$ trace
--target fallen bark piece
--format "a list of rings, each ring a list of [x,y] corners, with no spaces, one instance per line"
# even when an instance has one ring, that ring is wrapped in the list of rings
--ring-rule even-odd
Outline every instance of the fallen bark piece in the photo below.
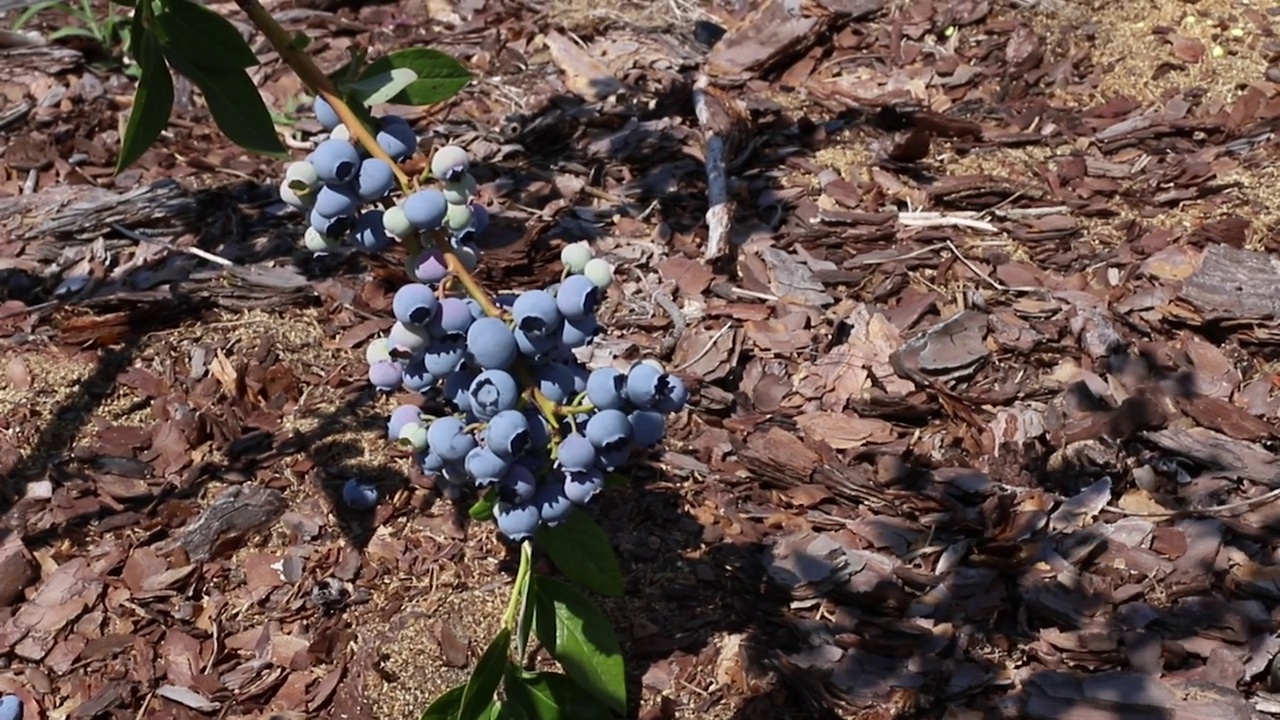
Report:
[[[1263,329],[1256,331],[1270,338],[1280,337],[1280,269],[1268,253],[1250,251],[1218,244],[1209,247],[1205,252],[1197,269],[1183,284],[1178,294],[1178,298],[1190,306],[1207,322],[1228,325],[1263,325]]]
[[[98,600],[104,585],[100,576],[90,565],[88,559],[79,556],[58,567],[42,584],[35,597],[23,605],[0,629],[0,655],[11,651],[20,657],[33,661],[41,660],[57,642],[57,633],[82,614],[84,610]]]
[[[1164,681],[1141,673],[1118,671],[1087,675],[1050,671],[1033,672],[1023,682],[1024,717],[1050,720],[1260,720],[1261,716],[1238,691],[1202,681]]]
[[[1280,466],[1275,455],[1256,443],[1235,439],[1210,429],[1202,428],[1181,429],[1171,427],[1159,431],[1142,433],[1145,438],[1167,451],[1196,461],[1211,469],[1205,475],[1244,479],[1273,487],[1280,483]]]
[[[283,514],[286,504],[283,494],[273,489],[248,484],[233,486],[224,491],[197,519],[185,528],[175,541],[186,551],[193,562],[203,562],[211,558],[220,544],[233,541],[266,529]],[[172,543],[167,543],[165,550],[172,549]]]
[[[158,696],[190,708],[198,712],[212,713],[217,711],[221,706],[193,690],[173,685],[164,685],[155,690]]]
[[[553,31],[548,33],[545,39],[551,59],[564,75],[566,88],[590,102],[597,102],[605,99],[620,89],[623,85],[609,71],[606,67],[567,37],[557,32]]]
[[[18,534],[4,530],[0,535],[0,608],[9,605],[21,598],[23,592],[37,579],[37,569],[35,561]]]

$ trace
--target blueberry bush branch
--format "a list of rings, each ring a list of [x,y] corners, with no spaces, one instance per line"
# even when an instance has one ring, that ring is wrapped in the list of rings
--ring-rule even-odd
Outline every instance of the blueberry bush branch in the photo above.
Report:
[[[660,444],[668,415],[683,410],[688,394],[681,380],[652,359],[589,370],[578,358],[600,329],[595,312],[613,282],[613,268],[586,243],[569,244],[561,250],[563,275],[551,286],[502,295],[488,294],[473,274],[481,259],[476,239],[488,227],[489,211],[480,202],[470,156],[464,148],[446,143],[430,154],[428,174],[412,178],[400,164],[419,153],[420,138],[401,116],[373,116],[371,108],[389,102],[420,106],[445,101],[469,83],[471,75],[456,59],[430,49],[401,50],[367,63],[359,51],[342,69],[326,75],[306,52],[306,37],[290,35],[257,0],[236,0],[236,4],[315,96],[312,108],[324,133],[310,154],[285,166],[279,196],[305,218],[303,245],[313,253],[383,252],[399,241],[407,250],[406,281],[392,297],[393,326],[365,349],[369,383],[381,393],[408,391],[417,396],[393,409],[387,424],[388,440],[411,450],[413,461],[449,499],[468,503],[472,519],[494,522],[499,533],[518,548],[520,562],[502,623],[465,683],[445,692],[423,713],[424,720],[481,720],[487,718],[605,718],[627,712],[622,652],[607,617],[580,588],[609,597],[624,593],[624,580],[607,535],[583,508],[609,484],[626,481],[618,473],[637,452]],[[202,92],[215,122],[231,140],[252,151],[285,156],[263,101],[246,72],[258,59],[227,19],[190,0],[142,0],[134,9],[129,50],[141,67],[137,95],[121,147],[119,169],[136,160],[163,132],[174,99],[170,68],[188,76]],[[370,510],[380,501],[378,487],[352,477],[343,485],[342,502],[356,510]],[[534,639],[563,672],[542,671],[528,649]],[[533,571],[534,552],[544,553],[567,582]]]

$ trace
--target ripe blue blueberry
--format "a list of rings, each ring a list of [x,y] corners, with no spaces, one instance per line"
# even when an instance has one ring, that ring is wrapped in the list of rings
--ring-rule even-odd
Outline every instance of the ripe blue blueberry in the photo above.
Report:
[[[485,436],[485,445],[503,458],[513,458],[523,453],[530,448],[531,431],[528,418],[518,410],[504,410],[497,413],[489,420]]]
[[[394,391],[401,387],[402,379],[401,365],[393,361],[380,361],[370,365],[368,377],[371,384],[379,390],[386,392]]]
[[[363,212],[356,218],[352,232],[352,241],[361,250],[372,253],[384,251],[392,245],[392,238],[387,234],[383,220],[384,210],[374,209]]]
[[[616,369],[609,367],[595,369],[588,378],[586,390],[588,399],[592,405],[601,410],[611,409],[619,410],[625,407],[627,403],[625,394],[626,376]]]
[[[537,486],[537,481],[532,471],[522,463],[514,463],[509,466],[508,472],[500,479],[498,486],[500,498],[508,502],[526,502],[530,500]]]
[[[355,478],[350,478],[344,484],[342,494],[343,502],[349,507],[355,510],[369,510],[377,504],[379,497],[378,489],[375,484]]]
[[[319,143],[307,159],[316,168],[317,177],[326,184],[344,184],[354,180],[360,168],[361,160],[359,152],[350,142],[332,138]]]
[[[564,404],[574,396],[574,375],[570,366],[560,362],[547,362],[535,366],[532,371],[533,378],[537,383],[539,391],[550,400],[558,404]]]
[[[393,314],[398,321],[406,325],[425,327],[433,320],[439,310],[439,302],[433,289],[425,284],[415,283],[410,283],[399,288],[393,297]]]
[[[441,473],[446,466],[446,462],[438,454],[431,452],[421,455],[420,468],[425,474],[432,475]]]
[[[394,440],[398,439],[401,428],[408,423],[421,421],[422,416],[421,409],[414,405],[405,404],[399,406],[393,410],[389,417],[388,426],[388,435],[389,439]]]
[[[511,374],[503,370],[493,369],[481,372],[472,383],[469,391],[471,412],[483,420],[488,420],[504,410],[514,409],[520,397],[519,385]]]
[[[478,444],[472,434],[466,431],[465,425],[459,420],[451,415],[435,419],[428,428],[428,436],[427,441],[430,452],[439,456],[446,462],[462,462],[468,453]]]
[[[557,463],[563,470],[584,472],[590,470],[595,464],[597,455],[595,446],[584,436],[578,433],[570,433],[564,437],[558,448]]]
[[[402,373],[402,382],[404,389],[414,392],[422,393],[436,384],[438,378],[429,371],[421,354],[410,359],[404,366]]]
[[[314,211],[325,217],[330,218],[342,216],[353,216],[359,206],[359,199],[352,188],[346,185],[325,185],[319,189],[315,196]]]
[[[391,165],[379,158],[365,158],[361,163],[355,182],[356,193],[361,201],[370,202],[385,197],[395,185],[395,176]]]
[[[681,411],[687,404],[689,395],[686,385],[678,376],[669,375],[665,391],[656,401],[655,408],[664,413],[672,414]]]
[[[440,306],[439,319],[437,325],[438,331],[441,336],[449,336],[458,335],[465,341],[466,334],[476,318],[473,314],[470,306],[466,300],[450,297],[440,300]]]
[[[555,298],[559,311],[565,318],[576,319],[593,314],[597,308],[600,290],[598,286],[589,279],[582,275],[571,275],[563,280],[560,284]]]
[[[23,704],[21,699],[16,695],[8,695],[0,696],[0,720],[20,720],[23,716]]]
[[[517,357],[519,350],[516,339],[510,327],[499,318],[488,317],[473,321],[467,331],[467,348],[471,356],[482,369],[499,369],[508,367]]]
[[[469,392],[471,385],[478,373],[471,371],[463,370],[447,376],[444,380],[442,391],[444,398],[451,403],[461,412],[470,412],[471,408]]]
[[[341,124],[341,119],[332,105],[321,96],[317,96],[313,104],[313,110],[317,119],[325,131],[332,131]]]
[[[555,482],[545,482],[536,489],[531,499],[531,504],[538,508],[541,521],[552,528],[564,521],[574,509],[574,504],[566,493],[566,489],[563,483]]]
[[[568,348],[576,348],[585,346],[595,335],[599,328],[598,322],[594,316],[589,315],[579,318],[565,318],[561,330],[561,344]]]
[[[412,128],[407,121],[398,116],[387,116],[380,119],[380,127],[375,137],[379,145],[393,160],[400,162],[411,156],[417,149],[418,139]]]
[[[351,216],[345,215],[333,217],[326,216],[312,208],[309,214],[309,221],[310,227],[322,235],[332,238],[339,238],[347,236],[350,232],[354,224],[354,220]]]
[[[595,413],[587,423],[584,434],[599,451],[607,451],[618,448],[627,448],[631,439],[632,429],[628,415],[616,409],[606,409]]]
[[[467,454],[465,461],[466,472],[473,477],[477,485],[482,487],[497,482],[507,473],[510,463],[487,447],[476,447]]]
[[[667,392],[669,376],[658,368],[648,362],[637,362],[630,369],[626,376],[625,391],[626,397],[633,405],[643,408],[651,407],[659,397],[664,396]]]
[[[442,227],[448,210],[448,206],[443,194],[438,190],[430,188],[416,191],[406,199],[402,207],[410,223],[417,229],[426,231],[437,230]]]
[[[499,530],[503,535],[516,542],[524,540],[532,536],[539,526],[540,520],[540,514],[537,508],[527,504],[519,503],[500,502],[495,505],[495,519]]]
[[[459,369],[466,356],[465,345],[461,339],[453,338],[446,338],[430,346],[424,353],[424,360],[425,366],[430,373],[437,377],[446,377],[451,375]]]
[[[580,505],[586,504],[593,497],[605,487],[604,477],[600,470],[593,468],[586,471],[573,471],[565,473],[564,486],[565,493],[571,502]]]
[[[657,445],[662,439],[665,433],[665,426],[666,418],[662,413],[654,410],[635,410],[629,416],[632,427],[632,441],[639,447],[651,447]]]

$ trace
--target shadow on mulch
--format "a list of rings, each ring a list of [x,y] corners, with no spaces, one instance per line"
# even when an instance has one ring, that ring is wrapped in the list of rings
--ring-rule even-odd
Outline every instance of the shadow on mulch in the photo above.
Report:
[[[933,474],[942,467],[908,453],[892,489],[901,509],[943,505],[930,523],[929,545],[941,553],[963,543],[967,547],[940,576],[911,567],[917,551],[897,553],[900,564],[877,580],[859,579],[859,566],[849,580],[802,595],[790,594],[769,577],[769,556],[791,532],[744,528],[741,537],[715,537],[684,509],[680,483],[649,468],[637,468],[632,487],[606,495],[597,511],[617,547],[628,582],[628,597],[608,607],[618,624],[628,664],[631,697],[639,699],[641,678],[671,683],[689,663],[711,668],[724,661],[711,640],[740,634],[747,678],[776,677],[778,684],[748,698],[724,696],[724,687],[700,688],[703,704],[675,709],[675,717],[696,716],[732,700],[738,707],[734,720],[777,718],[939,718],[959,704],[998,715],[1011,703],[1034,703],[1036,718],[1068,717],[1102,700],[1149,718],[1172,718],[1155,677],[1177,678],[1213,698],[1214,687],[1253,686],[1251,673],[1230,682],[1231,671],[1182,647],[1179,642],[1199,637],[1227,637],[1232,644],[1274,635],[1276,605],[1230,591],[1220,554],[1231,549],[1251,557],[1280,534],[1280,523],[1246,528],[1228,518],[1187,516],[1176,523],[1188,535],[1188,547],[1172,560],[1167,574],[1134,587],[1115,586],[1088,569],[1103,554],[1133,552],[1098,526],[1052,532],[1047,515],[1010,540],[1007,530],[1019,520],[1015,493],[1040,487],[1071,497],[1102,477],[1121,476],[1114,467],[1049,467],[1050,447],[1028,453],[1022,485],[942,496]],[[786,484],[757,477],[705,497],[727,518],[762,517],[789,511],[753,506],[754,484],[782,489]],[[1168,469],[1166,490],[1177,491],[1176,468],[1210,470],[1129,439],[1117,440],[1124,462]],[[1187,397],[1194,395],[1195,379],[1186,372],[1165,372],[1149,360],[1150,380]],[[1096,633],[1098,644],[1075,652],[1045,644],[1044,631]],[[832,557],[799,554],[792,567],[834,567]],[[1163,601],[1141,599],[1162,578],[1170,582]],[[1028,657],[1047,667],[1013,679]],[[1146,418],[1116,420],[1121,426],[1142,428]],[[1128,479],[1111,489],[1115,494],[1131,489]],[[1096,671],[1084,679],[1075,670]],[[732,655],[725,671],[734,673]]]

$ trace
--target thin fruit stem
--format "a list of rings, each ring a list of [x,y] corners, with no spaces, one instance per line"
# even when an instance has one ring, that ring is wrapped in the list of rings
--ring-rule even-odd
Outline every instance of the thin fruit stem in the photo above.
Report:
[[[290,35],[257,0],[235,0],[236,4],[264,35],[286,63],[306,86],[329,103],[352,135],[371,155],[387,162],[392,168],[401,191],[407,196],[414,191],[411,181],[401,167],[389,157],[363,123],[345,102],[331,81],[306,53],[295,46]],[[453,252],[443,234],[435,234],[435,244],[445,254],[447,267],[489,316],[500,317],[502,312]],[[416,255],[417,248],[411,245],[408,249]]]
[[[292,37],[257,0],[235,0],[236,5],[263,34],[285,62],[308,88],[323,98],[331,105],[351,134],[372,156],[381,159],[390,165],[401,189],[406,195],[414,191],[411,181],[398,164],[389,157],[359,118],[345,102],[331,81],[306,53],[295,46]]]
[[[492,298],[480,285],[478,281],[467,269],[452,248],[443,232],[433,233],[433,239],[436,246],[445,257],[447,269],[481,307],[489,317],[501,317],[504,313],[495,303]]]
[[[520,562],[515,581],[506,611],[503,618],[503,627],[509,629],[516,629],[518,616],[523,616],[523,606],[527,597],[532,569],[532,546],[530,541],[526,540],[521,543],[520,556]]]

